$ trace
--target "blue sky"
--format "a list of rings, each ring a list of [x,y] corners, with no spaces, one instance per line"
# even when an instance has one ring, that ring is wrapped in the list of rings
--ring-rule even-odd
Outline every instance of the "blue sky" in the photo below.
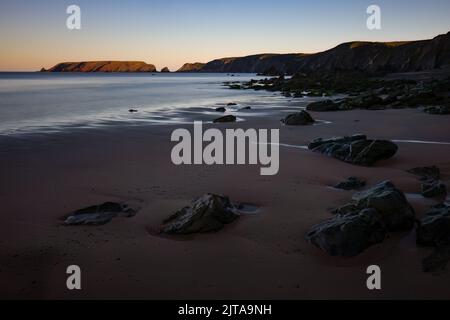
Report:
[[[309,1],[293,0],[230,0],[226,1],[202,0],[129,0],[74,0],[70,1],[60,0],[29,1],[19,0],[0,0],[0,70],[34,70],[44,67],[49,67],[61,61],[100,60],[142,60],[156,65],[158,69],[167,66],[172,69],[176,69],[186,62],[206,62],[214,58],[262,53],[313,52],[325,50],[343,42],[355,40],[386,41],[425,39],[450,31],[450,0],[411,1],[399,0],[382,1],[374,0]],[[382,30],[371,31],[366,28],[366,8],[372,4],[380,5],[382,12]],[[67,6],[72,4],[80,6],[82,14],[82,28],[78,31],[68,30],[65,24]]]

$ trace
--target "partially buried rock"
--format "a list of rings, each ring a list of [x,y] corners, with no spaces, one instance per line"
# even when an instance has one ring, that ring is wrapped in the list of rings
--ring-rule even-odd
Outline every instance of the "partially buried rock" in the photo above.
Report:
[[[236,117],[233,115],[226,115],[228,116],[221,117],[217,119],[216,119],[212,122],[216,123],[233,122],[237,121],[236,120]]]
[[[195,200],[190,207],[186,207],[180,210],[164,221],[164,224],[160,232],[167,234],[184,234],[201,233],[217,231],[221,229],[226,225],[236,220],[239,216],[234,205],[229,198],[221,195],[210,194],[206,194]]]
[[[397,145],[391,141],[383,140],[370,140],[364,135],[353,135],[355,136],[337,137],[329,139],[322,139],[320,138],[313,141],[308,145],[308,148],[313,151],[322,153],[340,160],[346,162],[357,165],[370,166],[374,165],[377,161],[389,159],[395,155],[398,149]]]
[[[447,193],[447,189],[445,185],[441,181],[437,180],[433,180],[422,184],[422,195],[427,198],[431,198],[439,196],[444,195]]]
[[[393,231],[403,231],[412,229],[414,225],[415,217],[414,211],[406,199],[403,193],[399,190],[389,181],[385,181],[366,191],[357,194],[353,196],[353,201],[335,210],[336,216],[315,226],[306,234],[306,239],[323,250],[332,255],[347,256],[355,256],[370,246],[383,241],[387,233]]]
[[[219,107],[215,109],[215,111],[220,112],[226,112],[226,108],[224,107]]]
[[[70,214],[65,218],[64,223],[66,225],[101,225],[105,224],[109,222],[114,218],[119,216],[126,217],[131,217],[135,215],[137,211],[131,208],[126,205],[112,202],[107,202],[102,204],[92,206],[78,210]]]
[[[245,106],[247,107],[241,107],[243,108],[239,109],[239,111],[250,110],[251,110],[251,107],[249,106]]]
[[[234,103],[228,103],[227,106],[235,106],[238,104]]]
[[[426,167],[419,167],[408,170],[406,171],[408,172],[415,175],[419,176],[422,180],[426,181],[427,180],[436,180],[440,179],[440,169],[436,166],[430,166]]]
[[[307,112],[303,110],[297,113],[288,115],[285,119],[281,121],[286,125],[306,125],[314,123],[315,121],[308,112]]]
[[[361,188],[365,186],[366,185],[366,181],[358,178],[356,177],[350,177],[344,181],[341,182],[334,187],[338,189],[349,190],[356,190]]]
[[[422,110],[426,113],[431,114],[442,115],[446,115],[450,114],[450,107],[448,106],[429,106],[431,107],[426,107]]]

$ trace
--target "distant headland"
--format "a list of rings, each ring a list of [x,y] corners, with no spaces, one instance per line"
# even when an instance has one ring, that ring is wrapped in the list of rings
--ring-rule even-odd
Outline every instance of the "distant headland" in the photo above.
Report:
[[[428,40],[387,42],[375,42],[357,41],[344,43],[326,51],[312,54],[295,53],[289,54],[260,54],[241,57],[235,57],[216,59],[206,63],[185,63],[177,72],[241,73],[258,73],[270,76],[303,72],[363,71],[369,73],[409,72],[435,69],[450,65],[450,32]],[[42,69],[43,72],[157,72],[155,65],[139,61],[91,61],[89,62],[70,62],[60,63],[49,69]],[[163,68],[160,72],[168,72],[168,68]]]

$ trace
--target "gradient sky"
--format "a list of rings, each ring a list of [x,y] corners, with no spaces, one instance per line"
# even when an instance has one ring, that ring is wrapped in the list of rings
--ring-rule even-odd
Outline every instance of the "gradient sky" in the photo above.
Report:
[[[386,41],[426,39],[450,31],[450,0],[369,0],[310,1],[294,0],[229,0],[225,1],[207,0],[50,0],[33,1],[14,0],[0,0],[0,71],[32,71],[50,67],[58,62],[92,60],[140,60],[155,64],[158,69],[167,66],[174,71],[186,62],[206,62],[216,58],[263,53],[319,52],[328,49],[340,43],[355,40]],[[382,12],[382,30],[371,31],[366,28],[366,8],[371,4],[380,5]],[[80,5],[82,13],[82,29],[78,31],[68,30],[65,23],[67,18],[66,7],[72,4]]]

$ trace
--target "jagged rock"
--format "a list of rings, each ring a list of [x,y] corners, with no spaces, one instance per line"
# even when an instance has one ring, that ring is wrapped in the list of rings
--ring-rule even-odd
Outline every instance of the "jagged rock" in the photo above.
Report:
[[[419,167],[408,170],[406,171],[408,172],[415,175],[419,176],[421,180],[425,181],[428,180],[439,180],[440,178],[440,169],[436,166],[431,166],[427,167]]]
[[[130,217],[134,216],[137,212],[136,210],[131,208],[126,205],[112,202],[107,202],[100,205],[96,205],[81,209],[74,212],[69,215],[65,218],[64,225],[101,225],[105,224],[109,222],[114,218],[120,216],[126,217]]]
[[[335,256],[340,256],[351,257],[357,255],[373,244],[380,243],[385,239],[387,231],[382,221],[380,214],[375,209],[364,209],[357,213],[340,214],[313,227],[306,235],[306,239],[314,245],[325,251],[329,254]]]
[[[341,182],[334,187],[338,189],[349,190],[356,190],[361,188],[365,186],[366,185],[366,181],[363,180],[355,177],[350,177],[344,181]]]
[[[286,125],[306,125],[314,123],[315,121],[308,112],[307,112],[303,110],[297,113],[288,115],[285,119],[281,121]]]
[[[355,136],[341,137],[337,137],[329,139],[322,139],[320,138],[313,141],[308,145],[308,148],[313,151],[322,153],[340,160],[357,165],[372,166],[378,161],[388,159],[394,156],[398,149],[397,145],[391,141],[383,140],[368,140],[365,135],[353,135]]]
[[[418,228],[417,229],[417,243],[421,245],[430,246],[437,246],[450,245],[450,207],[446,204],[441,204],[431,207],[430,209],[421,220]]]
[[[233,115],[229,115],[222,117],[218,118],[213,121],[215,123],[234,122],[236,121],[236,117]]]
[[[437,180],[433,180],[422,184],[422,195],[425,197],[430,198],[439,196],[444,195],[447,193],[447,189],[445,185],[441,181]]]
[[[206,194],[195,200],[190,207],[186,207],[178,211],[172,216],[165,220],[160,232],[167,234],[186,234],[210,232],[220,230],[226,225],[236,220],[239,216],[236,212],[236,208],[235,207],[228,197],[212,194]]]
[[[220,112],[226,112],[226,108],[224,107],[219,107],[215,109],[215,111]]]
[[[440,115],[446,115],[450,114],[450,107],[448,106],[429,106],[431,107],[426,107],[422,110],[426,113]]]
[[[358,254],[371,245],[383,241],[387,232],[394,231],[403,231],[412,229],[415,221],[415,213],[411,206],[407,201],[403,193],[399,190],[389,181],[384,181],[367,190],[354,195],[352,201],[334,211],[336,216],[313,227],[306,237],[310,242],[332,255],[353,256]]]
[[[307,107],[306,109],[309,111],[323,112],[326,111],[336,111],[340,110],[339,106],[340,105],[331,100],[325,100],[323,101],[319,101],[310,103]]]

